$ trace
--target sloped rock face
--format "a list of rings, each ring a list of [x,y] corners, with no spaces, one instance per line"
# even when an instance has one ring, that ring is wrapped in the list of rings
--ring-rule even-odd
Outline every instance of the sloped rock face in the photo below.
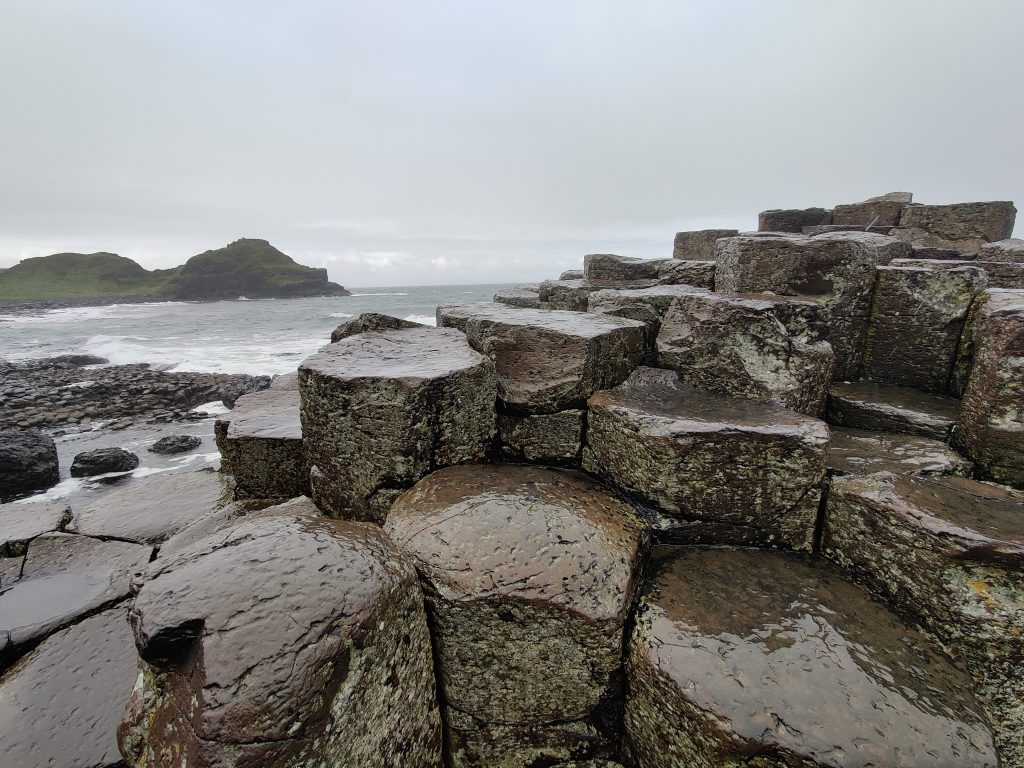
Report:
[[[657,509],[653,523],[660,537],[678,543],[747,543],[810,550],[825,469],[828,429],[824,423],[776,405],[709,394],[689,387],[670,371],[641,367],[620,388],[596,393],[589,400],[589,420],[583,466]]]
[[[659,329],[656,343],[658,364],[677,371],[685,382],[703,390],[731,396],[778,402],[799,412],[816,416],[822,413],[835,362],[831,346],[810,336],[791,334],[776,313],[776,303],[752,298],[736,297],[693,289],[682,293],[673,301]]]
[[[919,436],[870,431],[833,426],[830,430],[831,438],[827,460],[828,470],[831,475],[860,474],[869,474],[882,471],[899,474],[946,475],[970,476],[973,469],[972,463],[948,447],[944,442]]]
[[[425,585],[445,706],[452,766],[531,766],[590,755],[612,743],[617,734],[601,714],[620,691],[623,631],[637,575],[643,540],[642,528],[629,507],[582,473],[518,465],[451,467],[430,475],[396,501],[384,529],[416,562]]]
[[[437,467],[482,460],[489,451],[496,429],[496,395],[494,365],[468,344],[464,335],[453,329],[419,328],[363,333],[325,347],[302,363],[299,369],[302,431],[312,467],[310,480],[316,504],[330,516],[383,522],[391,503],[404,490]]]
[[[54,440],[43,432],[36,430],[0,430],[0,502],[7,501],[52,487],[59,481],[59,473],[57,452]]]
[[[835,478],[828,496],[826,521],[822,541],[823,552],[901,612],[916,619],[958,658],[966,661],[986,709],[993,722],[1004,766],[1024,766],[1024,670],[1020,637],[1024,634],[1024,592],[1020,577],[1024,559],[1024,494],[966,478],[917,478],[881,473],[873,475]]]
[[[958,417],[960,402],[954,398],[926,393],[907,387],[881,385],[868,382],[836,383],[830,388],[825,417],[830,423],[858,429],[923,436],[943,441],[947,439]]]
[[[1005,291],[995,290],[988,293],[975,315],[974,330],[974,356],[956,430],[956,440],[991,479],[1024,488],[1024,291]]]
[[[763,232],[774,232],[801,233],[803,228],[807,226],[832,224],[832,211],[820,208],[809,208],[807,209],[774,209],[761,212],[758,216],[758,231]]]
[[[920,205],[908,207],[901,216],[899,228],[893,231],[894,235],[917,245],[941,248],[952,248],[963,251],[976,251],[987,243],[1004,240],[1011,237],[1014,225],[1016,210],[1012,202],[998,201],[994,202],[961,203],[949,205]]]
[[[709,230],[684,231],[676,233],[674,240],[673,253],[673,258],[683,260],[692,260],[701,261],[714,259],[715,243],[720,238],[735,236],[739,234],[738,230],[730,229],[713,229]]]
[[[24,555],[31,540],[45,533],[62,530],[71,519],[71,508],[60,502],[35,502],[33,503],[13,503],[0,505],[0,558],[20,557]]]
[[[940,394],[948,394],[961,336],[970,306],[987,281],[985,273],[973,267],[937,271],[917,268],[881,266],[878,270],[864,364],[864,377],[880,383],[906,386]]]
[[[237,768],[320,765],[435,768],[441,764],[441,736],[427,625],[414,569],[375,526],[284,512],[247,519],[152,564],[130,611],[142,671],[118,734],[121,751],[131,766],[231,765]]]
[[[117,768],[123,765],[116,741],[116,731],[138,674],[136,653],[124,603],[52,635],[19,662],[0,679],[0,707],[5,714],[0,719],[0,752],[17,768]]]
[[[650,580],[641,600],[627,658],[628,691],[625,719],[627,749],[637,768],[741,766],[921,766],[946,765],[995,767],[997,760],[990,731],[979,713],[967,679],[930,647],[926,639],[830,570],[812,567],[792,555],[723,550],[692,551],[657,548]]]
[[[380,313],[363,313],[358,317],[339,325],[331,334],[330,341],[333,343],[357,334],[369,331],[392,330],[396,329],[425,327],[421,324]]]

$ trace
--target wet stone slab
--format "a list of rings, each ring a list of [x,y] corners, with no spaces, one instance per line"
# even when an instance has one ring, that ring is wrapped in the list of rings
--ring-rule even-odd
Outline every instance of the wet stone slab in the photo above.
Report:
[[[438,325],[460,329],[474,348],[494,361],[499,397],[508,410],[524,413],[551,413],[581,407],[592,392],[620,383],[641,362],[644,352],[644,324],[638,321],[592,313],[522,309],[491,303],[442,304],[437,311]]]
[[[866,474],[882,471],[905,474],[969,476],[973,469],[973,464],[950,448],[947,444],[938,440],[918,436],[854,429],[835,426],[830,428],[831,438],[827,461],[828,470],[831,475]]]
[[[0,682],[0,752],[6,765],[19,768],[119,768],[124,765],[117,747],[116,731],[138,675],[137,656],[127,616],[127,604],[120,604],[52,635],[5,673]]]
[[[955,398],[926,393],[907,387],[884,385],[868,382],[835,383],[830,389],[825,417],[830,423],[851,428],[915,435],[946,441],[957,419],[961,402]]]
[[[975,460],[986,476],[1000,482],[1024,488],[1024,290],[994,290],[986,293],[973,317],[973,358],[955,435],[956,443]]]
[[[685,384],[671,371],[641,367],[619,388],[595,393],[589,400],[588,428],[583,458],[583,468],[606,479],[657,510],[651,519],[659,538],[677,543],[743,543],[810,550],[824,474],[829,434],[825,423],[773,404],[731,398],[702,392]]]
[[[739,234],[738,230],[732,229],[712,229],[708,230],[685,231],[676,233],[673,248],[673,258],[681,260],[710,260],[714,259],[715,244],[718,239],[735,236]]]
[[[671,259],[664,262],[659,269],[658,281],[660,285],[690,285],[703,288],[713,289],[716,264],[711,257],[704,260],[685,260]]]
[[[150,476],[103,497],[76,514],[68,529],[84,535],[157,545],[192,521],[212,513],[232,500],[234,488],[230,477],[212,470],[202,470],[195,472]]]
[[[571,280],[548,280],[539,284],[539,297],[542,308],[560,310],[583,312],[587,311],[589,295],[593,292],[600,290],[649,287],[658,284],[658,278],[639,279],[583,278]]]
[[[23,556],[31,540],[45,533],[62,530],[71,519],[71,508],[62,502],[30,502],[0,504],[0,558],[10,558]]]
[[[747,766],[819,766],[859,768],[866,766],[997,766],[990,731],[970,691],[970,681],[943,658],[927,639],[829,568],[811,566],[799,556],[746,550],[695,550],[657,547],[652,558],[651,575],[642,595],[627,657],[626,746],[636,768]]]
[[[677,371],[685,382],[701,390],[729,396],[777,402],[801,413],[817,416],[822,413],[836,360],[831,345],[808,333],[793,333],[781,318],[789,319],[779,302],[729,295],[693,288],[679,293],[661,322],[656,341],[657,360],[660,366]],[[808,313],[819,311],[822,305],[808,300],[801,305]]]
[[[130,611],[142,671],[119,732],[119,742],[129,764],[138,766],[229,765],[239,768],[310,765],[435,768],[441,764],[441,735],[427,624],[415,571],[375,525],[292,513],[287,508],[243,520],[152,564]]]
[[[584,278],[602,280],[638,280],[655,279],[659,277],[661,268],[669,259],[643,259],[612,254],[589,254],[584,257]]]
[[[338,326],[332,333],[330,339],[332,343],[366,331],[374,331],[424,327],[422,324],[379,313],[363,313],[363,314]]]
[[[493,301],[514,306],[537,309],[541,308],[539,293],[540,283],[523,284],[501,289],[494,294]],[[566,277],[564,272],[560,279],[582,279],[582,272],[577,278]]]
[[[920,205],[908,207],[901,217],[898,228],[893,230],[893,234],[916,245],[938,248],[952,248],[963,251],[976,251],[987,243],[1003,240],[1011,237],[1013,231],[1016,211],[1012,202],[1005,201],[960,203],[947,205]]]
[[[300,417],[300,396],[298,390],[278,390],[271,389],[241,397],[230,415],[228,427],[219,443],[222,456],[236,483],[236,496],[242,498],[289,498],[309,493],[309,466],[305,452]]]
[[[1024,628],[1024,493],[1001,486],[958,477],[914,477],[880,474],[834,478],[828,496],[822,550],[830,558],[905,615],[912,616],[959,659],[965,660],[994,727],[1004,766],[1024,766],[1024,667],[1021,663]]]
[[[1002,289],[1024,289],[1024,262],[1008,262],[991,260],[967,259],[961,254],[957,254],[945,260],[917,258],[894,260],[890,266],[909,267],[934,270],[952,270],[964,267],[972,267],[983,271],[986,275],[988,287]]]
[[[128,597],[132,577],[150,561],[152,550],[149,546],[117,541],[103,541],[88,537],[62,533],[48,533],[33,539],[29,545],[18,581],[0,593],[0,635],[7,633],[12,647],[22,646],[35,641],[93,611]]]
[[[463,334],[451,328],[420,328],[364,333],[327,346],[300,366],[301,423],[312,468],[310,478],[314,501],[330,516],[383,522],[391,503],[403,491],[436,467],[481,460],[487,455],[496,432],[496,390],[494,366],[486,357],[472,348]]]
[[[619,688],[623,634],[645,536],[630,507],[583,473],[522,465],[483,465],[446,468],[427,477],[397,501],[384,528],[396,543],[415,559],[426,589],[454,766],[534,766],[549,758],[585,757],[615,742],[618,733],[602,714],[621,693]]]
[[[901,385],[939,394],[947,394],[968,310],[976,297],[986,287],[987,277],[983,271],[973,266],[944,270],[895,266],[880,266],[878,271],[863,370],[865,378],[884,384]]]

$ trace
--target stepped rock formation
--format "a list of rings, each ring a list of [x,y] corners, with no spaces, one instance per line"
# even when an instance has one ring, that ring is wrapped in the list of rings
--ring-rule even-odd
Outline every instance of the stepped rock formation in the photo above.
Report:
[[[215,429],[224,471],[147,478],[80,509],[39,502],[0,505],[0,714],[0,751],[17,765],[200,768],[707,768],[1024,767],[1024,267],[1010,203],[919,206],[904,192],[862,202],[761,214],[759,232],[705,231],[677,234],[672,259],[593,254],[561,279],[503,289],[489,302],[441,305],[436,329],[378,315],[355,318],[294,373],[240,398]]]

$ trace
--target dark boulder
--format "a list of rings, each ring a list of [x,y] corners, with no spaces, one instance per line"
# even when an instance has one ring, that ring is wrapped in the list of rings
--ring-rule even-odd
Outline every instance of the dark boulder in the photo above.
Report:
[[[59,481],[58,459],[55,441],[40,430],[9,430],[0,432],[0,502],[10,500],[52,487]]]
[[[80,367],[84,366],[108,364],[110,361],[106,358],[93,355],[83,354],[70,354],[49,358],[47,362],[56,365],[72,367]]]
[[[169,435],[158,440],[146,450],[150,452],[162,455],[171,455],[190,451],[198,447],[202,442],[201,437],[190,435]]]
[[[241,376],[226,386],[221,392],[221,399],[224,405],[229,408],[233,408],[237,399],[244,395],[264,390],[270,387],[272,379],[268,376]]]
[[[86,477],[115,472],[125,472],[133,470],[139,466],[139,459],[137,455],[124,449],[114,447],[99,449],[80,453],[75,456],[70,471],[72,477]]]

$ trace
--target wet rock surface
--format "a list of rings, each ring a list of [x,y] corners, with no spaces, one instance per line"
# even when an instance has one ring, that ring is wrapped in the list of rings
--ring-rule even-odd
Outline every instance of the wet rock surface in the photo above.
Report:
[[[213,512],[231,501],[234,489],[229,477],[211,470],[167,475],[154,475],[107,495],[76,513],[68,529],[84,535],[157,545],[189,523]]]
[[[251,768],[275,765],[355,765],[371,768],[436,768],[441,762],[440,720],[434,691],[429,634],[415,571],[376,526],[282,510],[243,520],[153,563],[131,608],[131,621],[143,669],[119,732],[119,744],[130,766],[226,765]]]
[[[960,401],[950,397],[925,393],[908,387],[882,385],[869,382],[846,382],[833,385],[829,391],[826,418],[830,423],[851,428],[922,436],[946,441],[958,417]]]
[[[716,266],[714,260],[682,260],[673,259],[664,261],[659,269],[658,285],[690,285],[710,289],[714,288],[714,278]]]
[[[551,414],[520,415],[512,413],[500,413],[498,419],[499,433],[503,451],[507,456],[532,462],[579,463],[585,420],[585,410],[571,409]]]
[[[832,211],[820,208],[810,208],[806,209],[774,209],[761,212],[758,216],[758,232],[774,232],[801,233],[804,226],[824,225],[832,223]]]
[[[448,328],[427,328],[363,333],[328,346],[302,363],[299,369],[302,431],[312,467],[310,478],[314,497],[321,509],[334,516],[383,522],[391,503],[404,490],[437,467],[483,460],[496,432],[496,391],[494,365],[471,347],[461,332]]]
[[[641,600],[627,658],[628,691],[625,718],[627,748],[637,768],[789,765],[812,766],[997,766],[991,733],[970,691],[970,681],[946,661],[927,639],[828,568],[810,566],[798,556],[739,550],[681,550],[658,547],[652,559],[652,571]]]
[[[684,260],[714,260],[715,243],[719,238],[735,236],[739,234],[738,230],[730,229],[711,229],[707,230],[685,231],[676,233],[673,248],[673,258]]]
[[[838,475],[853,474],[868,474],[881,471],[905,474],[970,475],[973,469],[972,463],[952,450],[943,442],[925,437],[864,430],[834,426],[830,428],[831,438],[827,462],[829,473]]]
[[[645,259],[609,254],[589,254],[584,257],[584,278],[598,280],[613,280],[620,281],[656,279],[660,276],[660,268],[669,260],[665,259]]]
[[[24,555],[30,541],[41,534],[62,530],[71,519],[71,508],[60,502],[28,502],[20,503],[0,504],[0,558],[20,557]]]
[[[267,389],[271,384],[271,376],[252,376],[243,374],[238,376],[225,387],[221,395],[221,400],[224,406],[232,409],[240,397]]]
[[[644,352],[644,325],[638,321],[589,313],[520,309],[483,302],[443,305],[438,308],[438,325],[462,329],[473,348],[493,360],[499,398],[511,410],[523,413],[551,413],[581,406],[593,391],[618,384],[641,362]]]
[[[396,502],[384,529],[416,562],[427,593],[454,765],[531,766],[541,759],[584,757],[609,744],[616,734],[600,723],[599,709],[618,693],[623,629],[634,587],[643,539],[642,527],[629,507],[582,473],[519,465],[451,467],[428,476]]]
[[[1021,637],[1024,632],[1024,596],[1020,576],[1024,562],[1024,494],[1000,486],[960,477],[911,477],[881,474],[835,478],[829,491],[822,549],[826,555],[900,611],[915,618],[957,658],[966,661],[982,701],[994,725],[1004,766],[1024,766],[1024,668],[1021,664]]]
[[[1014,238],[1010,238],[982,245],[978,252],[978,258],[983,261],[996,262],[1024,263],[1024,239]]]
[[[677,543],[746,543],[810,550],[825,468],[828,430],[824,423],[772,404],[705,393],[686,385],[671,371],[641,367],[619,388],[595,393],[589,400],[588,428],[583,458],[583,468],[606,479],[656,509],[652,521],[659,538]]]
[[[993,290],[987,293],[975,314],[973,326],[973,359],[956,430],[955,440],[978,464],[989,478],[1018,487],[1024,487],[1024,291]]]
[[[935,270],[897,266],[878,267],[870,329],[865,350],[864,377],[880,383],[906,386],[941,394],[948,394],[961,336],[970,306],[987,281],[987,275],[975,267],[965,267],[949,270]]]
[[[502,289],[496,292],[493,298],[494,302],[526,308],[541,308],[539,293],[540,283],[519,285],[509,288]],[[578,276],[566,277],[564,272],[561,280],[582,279],[582,270]]]
[[[117,768],[123,765],[116,741],[116,731],[137,676],[137,659],[131,629],[127,620],[127,606],[123,603],[52,635],[5,673],[0,681],[0,750],[17,768]]]
[[[1024,262],[1016,262],[974,259],[967,259],[964,254],[957,254],[947,259],[933,259],[917,258],[893,260],[891,266],[908,267],[937,270],[952,270],[964,267],[972,267],[984,272],[986,276],[987,287],[1003,289],[1024,289]]]
[[[963,251],[977,250],[987,243],[1004,240],[1012,236],[1016,211],[1011,201],[963,203],[947,205],[919,205],[908,207],[901,216],[900,225],[892,234],[917,245],[940,248],[952,248]]]
[[[56,446],[54,440],[43,432],[28,429],[0,430],[0,502],[12,500],[55,485],[59,480],[59,470]]]
[[[85,477],[118,472],[126,472],[136,469],[139,465],[139,456],[129,451],[117,447],[97,449],[77,454],[74,458],[70,471],[72,477]]]
[[[590,294],[596,291],[617,289],[650,287],[660,282],[658,278],[638,279],[606,278],[588,278],[569,280],[551,280],[540,283],[538,293],[540,308],[547,309],[586,312]]]
[[[0,636],[8,633],[11,646],[22,646],[35,641],[91,612],[128,597],[131,577],[149,562],[153,548],[125,542],[106,541],[63,533],[48,533],[37,537],[28,546],[20,579],[0,594]]]
[[[408,328],[425,327],[421,324],[384,314],[371,312],[363,314],[338,326],[331,334],[330,342],[336,342],[354,335],[368,331],[390,330]]]
[[[169,435],[158,440],[146,450],[161,455],[172,455],[189,452],[200,446],[203,443],[200,437],[192,435]]]
[[[874,198],[858,203],[837,205],[833,209],[832,223],[838,225],[856,225],[862,228],[870,225],[885,227],[892,227],[899,224],[902,212],[912,201],[912,194],[894,193],[889,195]]]
[[[681,293],[672,303],[660,326],[656,342],[658,365],[677,371],[685,382],[699,389],[725,395],[777,402],[804,414],[821,415],[836,361],[831,345],[811,335],[791,333],[780,319],[775,302],[692,289]],[[808,311],[819,310],[820,305],[810,302],[805,305]]]

